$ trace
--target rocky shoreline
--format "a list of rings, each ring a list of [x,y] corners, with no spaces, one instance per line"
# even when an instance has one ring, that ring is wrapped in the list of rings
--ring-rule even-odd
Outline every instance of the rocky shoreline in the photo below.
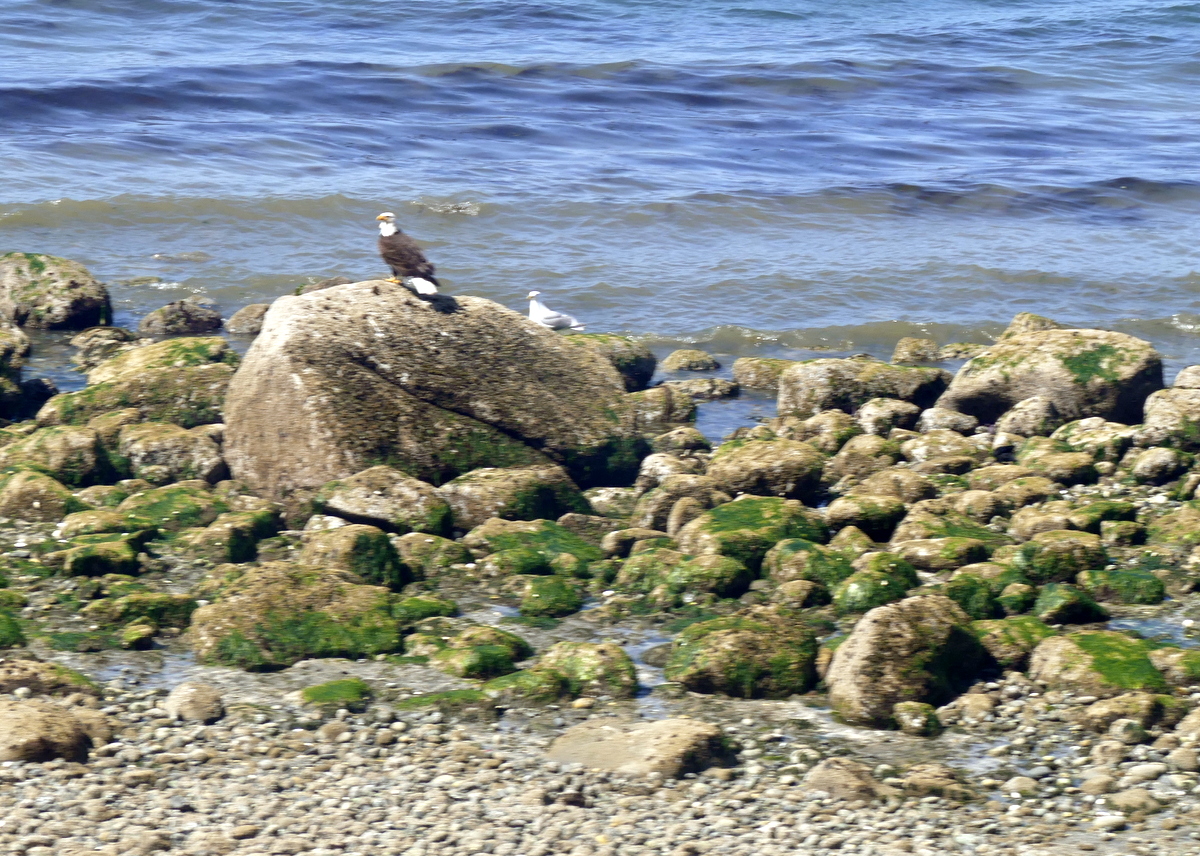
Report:
[[[332,282],[237,313],[227,327],[257,338],[242,359],[217,335],[221,316],[197,302],[164,306],[132,332],[106,326],[107,293],[81,266],[46,255],[0,256],[0,313],[9,319],[0,364],[0,683],[0,846],[12,853],[262,853],[544,854],[848,853],[1200,853],[1200,655],[1194,635],[1200,563],[1200,367],[1187,368],[1165,388],[1161,358],[1147,341],[1021,314],[991,346],[902,340],[892,359],[737,360],[728,381],[704,351],[676,351],[661,365],[637,342],[606,334],[558,335],[484,299],[461,297],[462,313],[442,317],[388,282]],[[89,385],[66,394],[21,376],[29,344],[22,328],[83,329],[71,342]],[[777,394],[777,416],[713,444],[692,426],[697,408],[742,388]]]

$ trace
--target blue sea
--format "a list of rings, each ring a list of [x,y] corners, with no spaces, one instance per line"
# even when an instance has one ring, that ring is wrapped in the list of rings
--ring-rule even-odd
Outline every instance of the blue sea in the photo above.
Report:
[[[661,353],[689,344],[724,356],[869,352],[886,358],[901,335],[986,342],[1018,311],[1130,332],[1154,340],[1175,369],[1200,357],[1200,4],[1118,0],[846,0],[836,3],[795,0],[580,0],[570,3],[485,0],[5,0],[0,18],[0,251],[46,252],[83,261],[112,291],[121,325],[189,293],[209,296],[226,314],[327,277],[371,278],[385,273],[375,249],[375,214],[390,209],[424,246],[448,292],[484,296],[521,310],[530,288],[597,330],[641,336]],[[68,385],[59,338],[42,336],[36,366]]]

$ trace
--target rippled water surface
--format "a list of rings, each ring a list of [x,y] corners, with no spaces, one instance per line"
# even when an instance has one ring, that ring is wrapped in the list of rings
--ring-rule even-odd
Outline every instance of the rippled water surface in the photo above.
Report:
[[[493,1],[374,3],[347,0],[5,0],[0,28],[0,250],[42,251],[80,259],[111,285],[122,324],[186,293],[206,293],[228,312],[326,276],[379,276],[372,218],[388,208],[424,243],[450,291],[482,295],[518,308],[530,287],[597,329],[641,333],[660,346],[699,341],[724,354],[803,354],[814,348],[887,354],[902,334],[985,341],[1018,310],[1124,330],[1154,339],[1176,366],[1199,359],[1200,4],[1103,0],[1054,2],[955,0],[533,2]]]

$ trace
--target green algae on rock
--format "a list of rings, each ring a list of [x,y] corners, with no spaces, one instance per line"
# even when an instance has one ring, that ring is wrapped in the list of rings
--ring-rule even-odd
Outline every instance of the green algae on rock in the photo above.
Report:
[[[645,389],[651,380],[657,364],[657,360],[653,353],[645,344],[626,337],[603,333],[582,333],[565,337],[565,341],[574,345],[588,347],[608,360],[624,380],[626,391],[633,392]]]
[[[738,559],[756,574],[768,550],[780,541],[791,537],[816,542],[828,541],[827,528],[821,516],[798,501],[772,497],[755,497],[748,496],[706,511],[681,529],[677,537],[680,550],[693,555],[718,554]]]
[[[1037,533],[1024,545],[1002,549],[993,556],[994,561],[1009,565],[1023,574],[1033,583],[1065,582],[1074,579],[1079,572],[1104,567],[1109,561],[1099,537],[1090,533],[1071,530],[1051,530]]]
[[[412,580],[386,533],[376,527],[359,524],[351,524],[337,528],[309,533],[306,537],[298,562],[314,567],[334,568],[351,572],[370,584],[387,586],[397,591]]]
[[[395,597],[386,588],[366,585],[351,573],[270,561],[258,567],[248,567],[231,579],[221,576],[215,602],[199,608],[193,615],[188,635],[199,661],[257,670],[279,669],[305,658],[342,656],[347,657],[369,656],[401,650],[401,622],[394,616]]]
[[[1108,611],[1099,605],[1085,592],[1072,585],[1064,583],[1050,583],[1042,587],[1031,611],[1046,624],[1084,624],[1107,620],[1110,617]]]
[[[93,418],[128,408],[135,409],[143,420],[174,423],[184,428],[223,422],[222,412],[227,388],[234,373],[233,367],[224,363],[209,363],[195,366],[169,366],[122,376],[112,380],[93,384],[80,391],[57,395],[49,399],[37,413],[38,425],[83,425]]]
[[[1149,343],[1126,334],[1097,330],[1044,330],[1009,336],[967,362],[956,375],[937,405],[973,415],[982,421],[991,423],[1017,403],[1036,395],[1047,397],[1066,420],[1095,416],[1126,423],[1138,422],[1146,397],[1163,386],[1162,358]]]
[[[790,414],[805,417],[835,408],[850,413],[869,400],[882,397],[911,401],[922,407],[929,407],[946,388],[951,378],[950,374],[942,369],[895,366],[877,360],[857,359],[818,359],[795,362],[779,376],[778,412],[781,416]]]
[[[357,678],[349,678],[308,686],[299,691],[304,704],[317,706],[330,712],[343,708],[352,711],[363,711],[373,695],[369,685]]]
[[[14,615],[8,609],[0,608],[0,649],[20,647],[24,646],[27,641],[20,624]]]
[[[721,488],[732,494],[742,493],[766,496],[776,496],[814,502],[821,492],[821,476],[826,456],[810,444],[794,440],[776,438],[763,440],[735,440],[724,443],[716,449],[706,473]]]
[[[1124,604],[1154,604],[1162,602],[1166,596],[1165,585],[1159,578],[1145,571],[1131,569],[1127,570],[1090,570],[1081,572],[1076,578],[1076,584],[1090,595],[1101,601],[1108,601]]]
[[[680,682],[693,692],[716,693],[745,698],[783,698],[794,693],[804,693],[814,685],[817,646],[815,633],[794,612],[774,606],[752,608],[734,615],[696,623],[682,631],[672,644],[672,651],[664,673],[668,680]]]
[[[566,513],[591,513],[590,505],[565,470],[557,466],[548,466],[504,468],[486,467],[475,469],[447,482],[437,489],[437,493],[450,507],[456,529],[466,530],[480,525],[493,518],[516,520],[556,519]]]
[[[453,565],[470,563],[472,559],[470,551],[461,543],[445,538],[424,533],[412,532],[394,539],[393,543],[401,559],[415,579],[433,579],[447,572]]]
[[[854,573],[850,558],[840,551],[800,538],[788,538],[779,541],[767,551],[762,563],[763,575],[778,584],[796,580],[807,580],[819,583],[827,587],[833,587]]]
[[[592,643],[563,641],[555,644],[545,651],[539,659],[537,668],[557,672],[565,679],[569,693],[573,696],[584,695],[595,696],[606,695],[616,698],[632,698],[637,685],[636,669],[632,660],[620,645],[613,642]]]
[[[1042,640],[1055,635],[1053,630],[1041,621],[1031,616],[1020,616],[1003,619],[991,620],[979,620],[972,622],[971,629],[991,657],[1004,669],[1024,669],[1032,652]]]
[[[351,522],[372,525],[401,535],[412,532],[443,536],[451,534],[452,514],[450,506],[437,492],[433,486],[408,476],[390,467],[378,466],[370,468],[344,479],[333,481],[321,486],[312,502],[316,511],[340,517]]]
[[[559,576],[529,576],[512,578],[522,581],[523,589],[519,609],[522,615],[536,617],[561,617],[578,611],[583,604],[583,597],[577,585]]]
[[[848,639],[835,650],[826,678],[831,706],[846,722],[892,728],[894,704],[904,701],[920,701],[936,705],[945,703],[972,683],[988,656],[970,629],[970,618],[951,599],[936,594],[908,598],[869,611],[855,626]]]
[[[64,258],[38,253],[11,252],[0,256],[0,315],[21,326],[45,329],[78,329],[111,323],[112,315],[111,302],[106,288],[81,264]]]
[[[598,561],[605,558],[604,551],[552,520],[510,521],[494,518],[474,528],[463,538],[462,543],[475,555],[481,557],[502,550],[521,548],[533,549],[551,558],[562,553],[567,553],[585,562]]]
[[[1149,657],[1152,646],[1114,631],[1084,631],[1063,636],[1048,638],[1040,643],[1031,656],[1028,673],[1030,677],[1056,689],[1070,690],[1078,693],[1107,697],[1131,690],[1161,691],[1166,689],[1166,682]]]

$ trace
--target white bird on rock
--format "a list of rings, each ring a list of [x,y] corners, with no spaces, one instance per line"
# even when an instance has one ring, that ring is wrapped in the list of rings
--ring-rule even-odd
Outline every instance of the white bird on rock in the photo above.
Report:
[[[578,320],[569,315],[551,310],[539,300],[541,292],[531,291],[527,296],[530,302],[529,318],[539,324],[553,330],[568,329],[582,332],[586,329]]]

